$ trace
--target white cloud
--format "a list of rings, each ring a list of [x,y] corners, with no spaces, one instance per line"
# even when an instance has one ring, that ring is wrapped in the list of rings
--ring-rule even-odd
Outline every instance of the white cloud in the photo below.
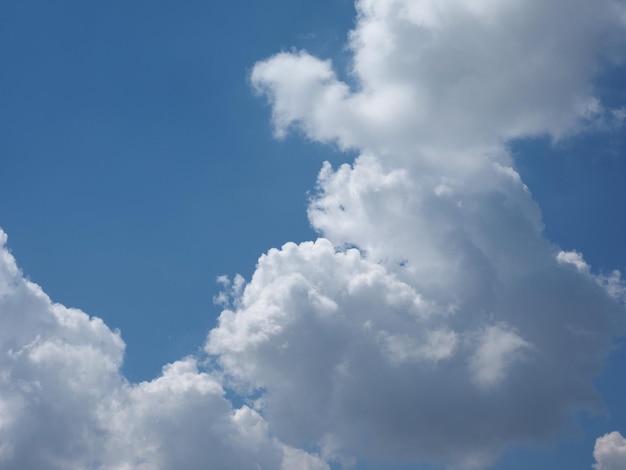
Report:
[[[626,285],[623,280],[621,274],[618,270],[614,270],[609,274],[597,274],[591,273],[590,267],[585,261],[581,253],[574,251],[560,251],[557,256],[558,263],[573,265],[580,273],[585,274],[595,281],[599,285],[603,287],[610,296],[626,304]]]
[[[491,0],[472,2],[456,1],[358,0],[358,20],[348,42],[353,60],[349,84],[340,80],[330,64],[303,51],[278,54],[254,66],[251,84],[269,100],[278,137],[295,127],[314,140],[360,151],[355,163],[334,169],[325,163],[309,207],[309,219],[321,238],[314,242],[288,244],[261,257],[253,277],[210,333],[206,346],[237,390],[257,396],[256,407],[279,436],[295,446],[317,446],[329,459],[425,460],[481,468],[509,444],[547,439],[572,419],[571,411],[601,406],[591,381],[600,371],[615,334],[624,333],[623,283],[619,274],[596,275],[577,252],[564,252],[544,238],[540,211],[518,174],[505,145],[512,139],[548,133],[554,140],[576,132],[610,115],[593,91],[593,80],[602,65],[618,59],[625,37],[623,4],[612,0],[541,1]]]
[[[188,469],[211,467],[229,469],[256,468],[290,470],[304,468],[321,470],[329,468],[321,460],[302,451],[288,447],[272,437],[266,421],[256,412],[246,406],[235,410],[227,400],[221,382],[213,375],[198,371],[195,359],[187,358],[164,367],[162,375],[152,381],[134,385],[127,382],[118,372],[124,355],[124,344],[118,332],[113,332],[99,319],[51,302],[39,286],[24,279],[8,250],[4,246],[7,236],[0,230],[0,404],[0,467],[9,470],[90,468],[97,469],[129,469],[164,470],[178,467],[182,461]]]
[[[507,366],[512,365],[511,362],[520,356],[520,353],[532,346],[505,325],[493,325],[486,328],[481,334],[479,338],[479,344],[475,352],[470,359],[470,366],[474,373],[474,380],[482,387],[490,387],[498,385],[503,379],[505,375]]]
[[[603,436],[597,439],[593,454],[596,461],[593,467],[596,470],[622,470],[626,468],[626,440],[619,432],[615,431]]]
[[[557,256],[557,259],[560,263],[573,265],[580,273],[589,273],[591,267],[585,262],[581,253],[574,251],[570,251],[566,252],[564,251],[560,251]]]
[[[549,438],[572,418],[572,411],[601,406],[593,385],[616,334],[624,333],[624,284],[619,273],[596,275],[577,252],[564,252],[544,238],[540,211],[516,170],[505,146],[510,139],[545,133],[557,139],[611,115],[593,93],[592,81],[602,64],[617,59],[625,39],[623,4],[612,0],[479,0],[359,0],[357,23],[348,40],[353,56],[350,85],[339,80],[330,63],[304,52],[280,53],[254,66],[251,84],[270,100],[277,137],[297,127],[310,139],[360,151],[355,163],[334,169],[325,163],[309,206],[308,217],[320,236],[315,242],[289,243],[262,256],[251,280],[218,278],[225,291],[214,299],[225,308],[204,347],[219,365],[219,370],[201,372],[194,357],[164,366],[162,374],[150,382],[130,384],[119,373],[125,347],[118,333],[80,311],[52,303],[38,286],[24,279],[7,249],[0,249],[0,467],[10,469],[170,469],[184,461],[187,468],[325,469],[329,465],[303,449],[317,449],[324,458],[340,462],[426,460],[470,468],[484,467],[509,445]],[[595,457],[602,466],[621,442],[613,435],[599,439]],[[225,398],[225,387],[234,389],[251,404],[237,409]]]
[[[389,153],[414,160],[417,148],[421,153],[420,162],[448,166],[469,165],[468,158],[481,158],[480,152],[493,148],[512,138],[548,133],[557,138],[575,130],[586,121],[607,113],[589,85],[601,64],[619,58],[623,44],[623,4],[614,0],[586,1],[554,0],[550,2],[510,0],[455,1],[362,0],[357,2],[358,22],[351,34],[349,46],[354,55],[352,74],[354,87],[338,80],[330,62],[318,59],[305,52],[279,54],[256,65],[251,76],[254,86],[269,97],[278,134],[282,136],[291,125],[302,128],[311,139],[322,141],[336,141],[341,146]]]
[[[254,277],[245,288],[237,311],[223,311],[219,326],[210,333],[206,351],[214,354],[239,391],[261,393],[256,405],[279,436],[295,446],[324,445],[331,441],[335,456],[390,459],[428,458],[461,464],[482,466],[509,442],[546,437],[563,424],[572,409],[599,406],[591,381],[598,374],[623,310],[599,285],[558,263],[547,242],[534,242],[546,251],[538,253],[526,236],[503,242],[513,253],[508,260],[500,260],[502,246],[492,256],[472,245],[460,244],[450,247],[457,258],[456,265],[430,278],[406,265],[370,261],[356,249],[338,250],[326,239],[318,239],[315,243],[289,244],[260,258]]]

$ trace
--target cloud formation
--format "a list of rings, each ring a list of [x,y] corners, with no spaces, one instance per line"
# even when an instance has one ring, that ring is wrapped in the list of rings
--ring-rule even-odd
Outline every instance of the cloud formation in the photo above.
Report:
[[[547,439],[571,423],[573,411],[601,406],[591,381],[600,372],[614,335],[624,333],[624,285],[618,272],[608,276],[595,275],[579,253],[565,252],[544,237],[540,211],[516,170],[506,144],[515,139],[545,134],[560,139],[613,115],[593,93],[593,79],[605,65],[619,61],[625,38],[622,2],[485,0],[470,3],[457,1],[358,0],[356,26],[348,37],[353,60],[348,82],[341,81],[330,63],[304,51],[278,54],[254,66],[251,83],[269,101],[277,137],[297,128],[312,140],[360,152],[354,163],[334,169],[325,163],[309,206],[309,220],[321,237],[316,242],[290,243],[261,257],[250,283],[240,287],[207,340],[206,351],[214,355],[235,388],[256,395],[256,406],[279,436],[295,446],[317,447],[328,459],[429,460],[468,467],[483,467],[509,444]]]
[[[329,469],[329,463],[427,461],[468,468],[484,467],[509,445],[547,440],[572,423],[574,412],[602,406],[591,381],[599,374],[614,337],[625,332],[624,285],[620,273],[597,275],[578,252],[562,250],[544,237],[540,210],[516,170],[506,145],[513,139],[546,134],[557,140],[620,114],[604,106],[593,92],[593,79],[606,66],[620,60],[626,35],[624,4],[614,0],[475,0],[358,0],[356,24],[348,39],[353,59],[348,82],[340,80],[331,63],[304,52],[280,53],[254,66],[251,84],[270,101],[277,136],[296,128],[312,140],[359,151],[352,165],[323,166],[308,209],[309,220],[320,236],[316,241],[289,243],[262,256],[251,280],[219,278],[224,290],[215,300],[226,307],[204,345],[218,367],[205,371],[191,356],[165,366],[159,378],[132,385],[119,372],[125,349],[119,333],[80,311],[52,303],[39,286],[25,279],[5,245],[7,235],[0,233],[0,467],[8,469],[171,469],[185,461],[185,468]],[[599,470],[612,469],[623,455],[623,438],[616,432],[598,439],[594,454]],[[237,408],[226,398],[227,388],[249,404]]]
[[[626,468],[626,440],[619,432],[615,431],[607,434],[597,439],[593,455],[596,460],[594,466],[594,470],[618,470]]]
[[[444,1],[360,0],[356,2],[358,22],[350,35],[349,48],[353,55],[350,84],[340,81],[330,63],[305,53],[281,53],[256,65],[251,76],[253,85],[270,99],[277,135],[283,135],[292,127],[300,128],[313,140],[339,143],[340,147],[363,149],[399,156],[408,152],[407,159],[416,160],[416,149],[420,150],[419,160],[451,167],[480,158],[480,154],[511,139],[547,133],[557,138],[577,130],[582,122],[599,118],[607,112],[592,91],[591,82],[603,65],[621,60],[624,37],[624,5],[618,1],[556,0],[548,2],[512,0]]]
[[[272,436],[267,423],[259,414],[246,406],[235,409],[225,397],[225,392],[217,376],[199,371],[195,359],[187,358],[164,367],[161,376],[149,382],[130,384],[119,373],[125,347],[118,332],[111,331],[101,320],[51,302],[40,287],[24,278],[6,247],[6,235],[0,230],[0,319],[3,326],[0,332],[0,467],[9,470],[53,469],[64,470],[72,468],[165,470],[179,467],[182,461],[188,469],[222,468],[227,469],[258,468],[287,470],[296,469],[323,470],[329,468],[321,460],[304,452],[284,445]]]

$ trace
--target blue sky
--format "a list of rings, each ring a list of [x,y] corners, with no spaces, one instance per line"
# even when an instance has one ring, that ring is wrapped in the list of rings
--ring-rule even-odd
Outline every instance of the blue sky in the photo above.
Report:
[[[618,58],[626,29],[586,10],[609,11],[616,2],[577,0],[567,21],[559,22],[566,2],[555,0],[551,9],[527,8],[511,34],[514,53],[480,41],[503,33],[480,15],[451,0],[440,11],[424,0],[420,27],[429,34],[450,23],[457,27],[425,38],[435,53],[421,52],[399,19],[380,9],[381,0],[363,0],[360,24],[348,0],[244,2],[51,2],[26,1],[3,4],[0,25],[0,224],[9,237],[7,245],[26,278],[40,285],[53,301],[101,318],[126,344],[121,372],[131,393],[143,393],[137,382],[156,383],[163,366],[192,354],[226,391],[234,410],[246,402],[269,429],[268,439],[321,456],[337,468],[353,459],[358,468],[396,468],[425,468],[425,461],[497,469],[591,469],[595,439],[613,431],[626,432],[624,350],[606,351],[623,336],[623,296],[614,302],[594,287],[615,270],[626,270],[626,224],[623,219],[626,169],[622,110],[626,105],[624,57]],[[520,416],[540,413],[521,409],[524,398],[508,401],[507,393],[534,377],[528,365],[541,346],[542,320],[526,320],[541,310],[555,321],[544,327],[556,344],[569,323],[565,313],[605,328],[588,334],[604,338],[571,363],[593,370],[562,379],[581,392],[560,391],[544,403],[560,403],[567,412],[548,425],[517,426]],[[416,384],[446,398],[424,397],[424,406],[436,410],[472,408],[472,398],[457,400],[449,389],[474,386],[479,411],[490,392],[497,409],[475,433],[485,433],[484,443],[455,428],[455,417],[440,414],[439,437],[450,438],[450,451],[424,451],[424,428],[391,418],[399,412],[384,397],[409,405]],[[438,312],[447,308],[473,320],[429,320],[402,336],[405,307],[387,299],[411,291]],[[325,311],[325,298],[337,304],[342,315],[357,317],[368,303],[377,309],[359,326],[373,332],[372,343],[361,344],[352,319],[334,330],[307,309]],[[232,290],[232,301],[215,305],[220,275],[253,277],[249,299]],[[375,56],[366,24],[379,26],[411,60]],[[338,401],[328,402],[323,378],[344,359],[358,380],[334,383]],[[132,468],[167,468],[173,454],[143,457],[135,447],[123,450]],[[340,254],[330,258],[324,245],[277,251],[256,268],[259,256],[286,243],[313,240],[324,235]],[[357,298],[350,280],[367,271],[371,279],[383,272],[377,296]],[[14,443],[13,457],[3,457],[0,433],[0,454],[11,468],[28,468],[18,449],[48,446],[43,436]],[[303,302],[291,284],[273,279],[306,279],[320,297]],[[578,345],[564,342],[563,348],[544,354],[559,372]],[[2,351],[7,356],[19,326],[6,305],[0,306],[8,333]],[[586,268],[572,261],[544,261],[544,253],[559,249],[583,254]],[[456,353],[470,355],[474,379],[460,383]],[[198,452],[197,468],[250,468],[242,461],[206,462]],[[272,369],[273,351],[300,342],[305,345]],[[366,379],[358,372],[366,367],[354,356],[382,364],[380,378]],[[518,63],[530,72],[520,82],[499,77]],[[455,45],[464,42],[500,60],[459,53]],[[506,32],[511,15],[482,0]],[[516,172],[533,196],[526,193],[491,164]],[[257,317],[273,309],[298,312],[294,320]],[[424,115],[404,98],[408,86],[411,97],[426,92]],[[527,406],[534,406],[555,383],[546,380],[546,387],[529,392]],[[534,56],[538,38],[555,39],[554,51]],[[488,85],[465,85],[454,78],[468,70]],[[123,468],[104,454],[92,461],[93,468]],[[484,251],[490,274],[467,247],[470,240]],[[512,362],[506,373],[486,355],[491,351]],[[539,221],[545,225],[542,233],[510,239]],[[373,394],[351,408],[352,394],[369,386]],[[425,202],[433,190],[440,199],[460,197],[454,205]],[[323,93],[340,92],[342,80],[353,88],[335,102]],[[359,247],[359,262],[341,258],[347,246]],[[249,338],[258,328],[268,339],[264,350]],[[348,32],[356,27],[364,44],[348,46]],[[324,160],[335,169],[327,180],[317,179]],[[511,294],[480,295],[495,283]],[[529,57],[560,61],[533,69]],[[452,207],[469,207],[466,221],[459,222]],[[594,383],[605,408],[585,394]],[[362,53],[361,69],[349,71],[356,50]],[[519,261],[527,277],[507,278]],[[301,460],[282,461],[283,468],[304,468]],[[437,346],[425,353],[418,345],[436,338]],[[85,463],[70,452],[57,462]],[[465,31],[484,20],[486,34]],[[510,413],[512,431],[497,436]],[[314,418],[338,406],[337,418]],[[509,286],[529,278],[528,292]],[[22,396],[5,384],[0,389],[7,397]],[[285,417],[299,397],[307,405]],[[242,321],[228,319],[221,310],[230,308]],[[348,168],[358,154],[375,155]],[[430,420],[415,407],[414,422]],[[420,360],[441,371],[429,376]],[[563,291],[542,291],[540,280]],[[534,303],[523,304],[529,292],[538,292]],[[397,436],[406,425],[406,443]],[[263,330],[270,323],[283,333]],[[498,305],[515,312],[500,315]],[[607,29],[614,37],[597,39]],[[317,59],[333,61],[330,70]],[[189,425],[194,437],[204,431]],[[580,280],[567,270],[579,268]]]
[[[166,2],[121,2],[100,6],[68,1],[61,6],[40,2],[7,4],[3,10],[2,143],[2,226],[11,236],[11,246],[25,272],[56,300],[98,314],[114,327],[123,329],[128,345],[126,368],[131,377],[146,379],[154,376],[165,362],[179,358],[198,347],[218,313],[211,300],[217,289],[214,280],[219,274],[250,273],[259,254],[288,240],[310,239],[312,235],[306,217],[306,191],[313,188],[322,159],[344,157],[295,139],[281,143],[273,141],[264,104],[252,95],[246,76],[255,61],[285,47],[316,45],[313,33],[339,51],[352,19],[352,5],[328,3],[338,21],[330,23],[323,8],[307,3],[283,2],[270,7],[252,2],[234,10],[204,2],[190,2],[174,8]],[[146,334],[145,315],[150,315],[150,332]],[[287,21],[279,22],[275,12],[280,11]]]

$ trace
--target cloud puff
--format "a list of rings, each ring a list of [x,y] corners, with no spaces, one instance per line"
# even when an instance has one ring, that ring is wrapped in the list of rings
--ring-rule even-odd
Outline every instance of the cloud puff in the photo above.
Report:
[[[428,458],[472,466],[482,466],[508,443],[545,438],[566,423],[572,410],[600,405],[591,384],[610,348],[612,335],[622,327],[623,308],[593,277],[557,260],[557,249],[538,236],[510,199],[499,193],[466,198],[464,206],[448,201],[453,225],[437,233],[438,221],[433,219],[431,238],[422,237],[418,223],[406,223],[406,213],[419,219],[421,212],[416,206],[395,216],[393,209],[377,211],[375,206],[389,200],[380,187],[376,196],[365,195],[355,210],[347,200],[342,211],[344,220],[352,218],[352,210],[369,214],[373,218],[359,227],[364,238],[376,240],[378,229],[392,232],[384,246],[373,245],[367,255],[355,248],[345,248],[324,238],[298,245],[291,243],[262,257],[250,282],[236,300],[236,308],[222,312],[218,327],[210,333],[206,350],[215,356],[241,393],[259,392],[257,407],[279,435],[295,446],[318,445],[328,458],[354,456],[391,459]],[[400,191],[395,184],[389,190]]]
[[[226,400],[223,387],[215,376],[199,371],[195,359],[187,358],[164,367],[162,375],[150,382],[130,384],[118,373],[124,355],[124,344],[118,332],[113,332],[99,319],[51,302],[39,286],[23,278],[12,256],[5,247],[6,235],[0,230],[0,357],[0,467],[10,470],[88,468],[93,469],[171,469],[185,462],[185,468],[217,468],[234,469],[249,468],[322,470],[329,468],[321,460],[302,451],[288,447],[272,437],[265,419],[247,406],[236,409]]]
[[[353,55],[350,84],[339,80],[330,63],[312,56],[306,52],[278,54],[256,65],[251,75],[253,86],[270,99],[277,135],[283,135],[292,126],[299,127],[313,140],[337,142],[340,146],[389,153],[415,160],[415,150],[421,149],[420,161],[448,166],[467,164],[480,156],[470,150],[484,151],[513,138],[548,133],[557,138],[573,131],[583,122],[614,114],[603,108],[590,85],[599,68],[608,62],[622,60],[624,40],[624,5],[614,0],[537,1],[503,0],[455,1],[360,0],[356,4],[359,20],[350,35],[349,48]]]
[[[626,467],[626,440],[619,432],[615,431],[607,434],[597,439],[596,442],[593,455],[596,460],[594,467],[595,470],[620,470]]]
[[[322,238],[314,242],[288,244],[261,257],[252,279],[244,286],[239,279],[231,308],[226,309],[207,338],[206,351],[214,356],[235,388],[256,398],[256,407],[280,437],[293,445],[318,447],[328,459],[368,458],[386,461],[425,459],[469,467],[483,467],[509,444],[546,439],[569,423],[575,410],[601,406],[591,381],[601,369],[614,335],[624,333],[623,283],[618,272],[608,276],[595,275],[579,253],[565,252],[544,238],[540,211],[514,167],[506,146],[510,140],[540,134],[561,138],[609,115],[593,92],[593,79],[604,64],[618,60],[625,36],[623,4],[618,2],[485,0],[470,3],[458,1],[358,0],[358,18],[348,44],[353,57],[349,83],[339,80],[331,64],[304,51],[278,54],[254,66],[251,84],[269,100],[278,137],[295,127],[314,140],[360,151],[353,165],[323,166],[309,206],[309,219]]]

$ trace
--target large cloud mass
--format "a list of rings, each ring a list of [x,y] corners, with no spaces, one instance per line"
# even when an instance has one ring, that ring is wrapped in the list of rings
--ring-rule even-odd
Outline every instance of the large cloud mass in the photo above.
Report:
[[[163,470],[175,468],[204,469],[208,468],[231,469],[255,468],[293,470],[298,469],[325,470],[327,466],[317,458],[284,445],[272,437],[264,419],[249,407],[235,408],[226,400],[221,382],[210,374],[199,372],[195,359],[189,358],[165,366],[162,375],[152,381],[131,385],[118,373],[125,347],[118,333],[111,331],[99,318],[90,318],[83,312],[52,303],[39,286],[23,278],[12,257],[5,247],[6,235],[0,230],[0,418],[0,467],[7,470],[128,469]]]
[[[601,119],[608,113],[593,94],[591,81],[604,64],[620,61],[624,41],[624,5],[613,0],[550,0],[479,0],[468,2],[457,0],[361,0],[357,2],[358,23],[350,35],[349,47],[353,54],[352,87],[339,80],[331,64],[306,53],[281,53],[256,65],[251,76],[254,86],[270,98],[277,135],[282,135],[292,126],[300,127],[311,139],[337,142],[340,146],[391,153],[395,157],[405,154],[416,164],[416,149],[420,149],[419,163],[438,163],[448,170],[464,161],[481,159],[481,153],[510,139],[547,133],[556,138],[576,130],[582,121]]]
[[[119,374],[125,343],[99,319],[51,302],[40,287],[22,277],[0,231],[0,468],[12,470],[85,468],[110,469],[191,469],[329,469],[327,462],[427,460],[467,468],[485,466],[509,445],[548,439],[570,424],[575,411],[601,406],[591,380],[599,374],[616,334],[624,334],[624,285],[619,272],[597,275],[577,251],[564,251],[544,237],[540,211],[515,169],[506,144],[514,139],[543,134],[558,139],[590,126],[605,125],[623,114],[606,108],[593,93],[593,79],[604,66],[620,60],[626,36],[624,4],[615,0],[359,0],[357,23],[348,40],[353,59],[348,82],[340,80],[331,63],[302,52],[280,53],[254,66],[251,84],[269,100],[277,136],[297,128],[309,138],[360,152],[353,164],[334,168],[325,163],[309,206],[309,220],[321,237],[314,242],[289,243],[262,256],[251,281],[220,279],[226,290],[216,299],[226,306],[204,347],[218,366],[205,372],[192,357],[165,366],[161,375],[148,383],[130,384]],[[623,438],[614,433],[597,440],[596,469],[614,469],[623,459]],[[250,406],[235,407],[226,398],[225,387],[236,391]]]
[[[205,345],[240,392],[255,393],[257,407],[280,437],[295,445],[318,446],[328,458],[367,457],[378,460],[429,459],[468,467],[483,466],[509,444],[547,438],[567,425],[576,410],[601,406],[591,383],[600,370],[615,334],[624,333],[623,284],[619,274],[595,275],[579,253],[563,251],[544,238],[540,212],[515,168],[505,145],[513,139],[545,134],[556,140],[590,126],[607,123],[615,114],[593,94],[593,80],[601,67],[619,60],[625,37],[623,4],[615,1],[458,1],[358,0],[358,20],[348,43],[353,56],[350,83],[341,81],[330,63],[302,52],[280,53],[254,66],[251,84],[269,100],[278,137],[296,127],[314,141],[331,142],[361,153],[352,165],[324,166],[309,207],[310,222],[323,238],[298,245],[290,243],[262,257],[250,282],[234,292],[232,307],[224,311]]]

